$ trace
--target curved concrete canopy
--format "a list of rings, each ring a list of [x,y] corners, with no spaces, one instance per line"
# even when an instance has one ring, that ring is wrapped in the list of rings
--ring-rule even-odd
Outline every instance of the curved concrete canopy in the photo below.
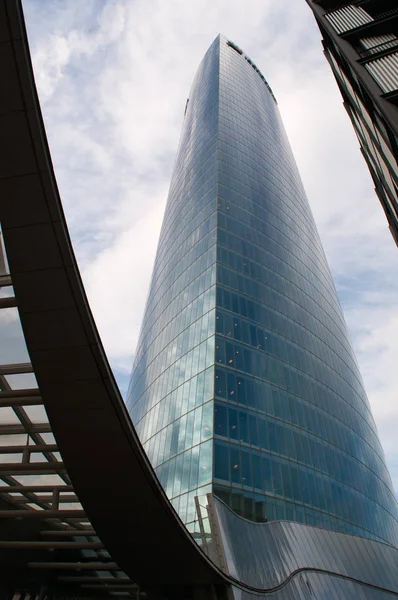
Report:
[[[14,288],[30,357],[52,428],[69,475],[91,522],[112,556],[131,578],[146,587],[218,584],[225,580],[220,571],[211,563],[186,530],[163,492],[135,433],[106,358],[86,297],[72,248],[56,184],[33,75],[20,0],[2,0],[0,4],[1,44],[0,68],[8,83],[2,94],[0,109],[2,140],[0,152],[0,173],[1,221]]]

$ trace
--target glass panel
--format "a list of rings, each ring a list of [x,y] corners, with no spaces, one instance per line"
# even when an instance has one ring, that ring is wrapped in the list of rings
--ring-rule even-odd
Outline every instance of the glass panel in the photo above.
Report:
[[[21,374],[8,375],[5,377],[7,381],[11,388],[15,390],[20,389],[34,389],[38,387],[36,378],[34,373],[27,373]]]
[[[0,407],[0,424],[20,424],[20,421],[12,408],[8,407]]]
[[[4,308],[0,310],[0,336],[2,340],[2,343],[0,347],[0,364],[4,365],[8,364],[25,363],[30,361],[25,342],[21,325],[17,308],[12,307],[10,308]]]
[[[0,286],[0,298],[8,298],[15,297],[15,295],[13,287],[9,285],[10,286]]]
[[[14,478],[19,483],[22,485],[41,485],[56,486],[65,485],[64,480],[60,476],[56,475],[49,474],[47,475],[15,475]]]
[[[48,422],[48,419],[47,414],[45,409],[43,405],[38,405],[36,406],[25,406],[24,409],[25,411],[32,423],[43,423]]]

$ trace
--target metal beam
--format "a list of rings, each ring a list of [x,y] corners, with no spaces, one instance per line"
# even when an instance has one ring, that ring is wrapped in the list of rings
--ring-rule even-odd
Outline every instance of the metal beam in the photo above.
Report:
[[[43,402],[40,396],[32,397],[21,396],[16,398],[0,398],[0,407],[8,407],[27,406],[31,406],[42,405]]]
[[[0,375],[22,374],[27,373],[34,373],[33,368],[31,363],[18,363],[16,364],[6,364],[0,365]]]
[[[27,432],[26,428],[20,424],[9,424],[5,425],[0,425],[0,435],[15,435],[26,434]],[[31,424],[30,431],[33,433],[52,433],[52,430],[50,424],[46,422],[42,423]]]
[[[138,589],[138,585],[133,583],[128,577],[117,578],[115,577],[106,577],[100,578],[92,576],[61,576],[57,578],[57,581],[64,583],[94,583],[115,584],[115,587],[120,581],[120,585],[131,585]]]
[[[11,297],[6,297],[0,298],[0,309],[12,307],[16,307],[17,305],[16,298],[13,296],[9,296]]]
[[[26,445],[4,446],[0,446],[0,454],[18,453],[29,452],[27,453],[42,452],[40,453],[47,452],[55,452],[59,450],[56,444],[33,444],[31,445]],[[35,464],[40,464],[39,462]]]
[[[0,486],[0,493],[30,493],[47,492],[51,495],[54,490],[58,490],[60,492],[74,492],[74,489],[72,485],[58,485],[54,486],[44,485],[29,485],[25,486],[21,485],[11,485],[7,486]]]
[[[2,475],[1,477],[5,484],[9,485],[0,486],[0,493],[7,494],[7,499],[13,503],[11,504],[15,504],[15,499],[19,497],[11,494],[12,492],[17,493],[21,493],[32,502],[46,509],[49,507],[42,504],[38,498],[28,489],[31,487],[35,488],[38,487],[47,487],[49,492],[53,493],[53,488],[58,486],[52,486],[49,488],[49,486],[24,486],[19,484],[16,480],[14,476],[10,476]]]
[[[36,463],[0,463],[0,476],[5,475],[12,475],[16,474],[20,475],[24,474],[28,475],[33,474],[41,475],[43,474],[54,473],[59,474],[60,472],[67,473],[63,462],[38,462]]]
[[[119,585],[105,584],[104,585],[98,584],[84,584],[80,586],[82,589],[101,590],[119,590],[128,591],[126,590],[134,591],[138,592],[138,587],[134,584],[123,584]],[[101,580],[98,581],[102,581],[102,578]]]
[[[38,510],[32,509],[26,510],[22,509],[18,510],[10,509],[12,510],[0,510],[0,518],[13,518],[50,519],[69,519],[69,518],[85,520],[87,519],[85,511],[81,510],[74,510],[68,509],[62,510]]]
[[[69,529],[67,530],[49,530],[41,531],[40,534],[41,536],[46,538],[59,537],[72,537],[81,536],[90,537],[97,536],[95,530],[91,529]]]
[[[103,544],[99,541],[91,542],[63,541],[0,541],[0,548],[9,549],[34,549],[39,550],[44,549],[81,550],[85,549],[100,550],[104,548]]]
[[[23,497],[12,497],[12,502],[16,504],[25,504],[35,502],[44,503],[46,504],[54,502],[54,496],[47,496],[41,495],[43,496],[36,496],[33,500],[29,498]],[[80,501],[76,494],[71,496],[64,496],[57,499],[57,503],[79,503]]]
[[[114,562],[110,562],[106,563],[102,562],[86,562],[88,563],[80,562],[29,562],[28,567],[33,569],[74,570],[86,570],[119,571],[121,570],[119,566]]]
[[[10,275],[2,275],[4,276],[0,276],[0,287],[3,287],[12,285],[12,280]]]
[[[11,398],[23,396],[39,396],[39,398],[41,394],[39,389],[37,388],[25,388],[23,389],[13,389],[1,390],[0,393],[0,399],[3,398]]]

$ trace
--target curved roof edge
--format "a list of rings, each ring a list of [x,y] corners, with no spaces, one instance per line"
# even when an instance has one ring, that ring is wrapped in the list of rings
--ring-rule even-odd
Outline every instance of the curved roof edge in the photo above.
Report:
[[[9,85],[2,95],[0,110],[2,137],[0,152],[0,193],[3,198],[0,217],[14,288],[27,345],[46,410],[64,462],[82,505],[110,554],[130,577],[144,587],[222,584],[226,580],[197,545],[183,525],[165,495],[140,444],[106,358],[87,300],[73,251],[56,183],[36,89],[20,0],[0,0],[2,54],[0,66]]]

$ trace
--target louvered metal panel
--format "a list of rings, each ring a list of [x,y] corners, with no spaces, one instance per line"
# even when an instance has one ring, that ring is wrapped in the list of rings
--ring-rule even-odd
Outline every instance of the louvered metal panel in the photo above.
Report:
[[[386,93],[398,90],[398,51],[391,54],[374,60],[366,64],[365,67],[370,73],[384,92]]]
[[[366,49],[367,53],[372,54],[394,47],[398,45],[398,38],[393,34],[384,34],[386,35],[366,37],[361,39],[360,42],[364,49]]]
[[[360,7],[349,5],[326,14],[325,17],[339,34],[349,31],[355,28],[371,22],[374,20],[367,12]]]

